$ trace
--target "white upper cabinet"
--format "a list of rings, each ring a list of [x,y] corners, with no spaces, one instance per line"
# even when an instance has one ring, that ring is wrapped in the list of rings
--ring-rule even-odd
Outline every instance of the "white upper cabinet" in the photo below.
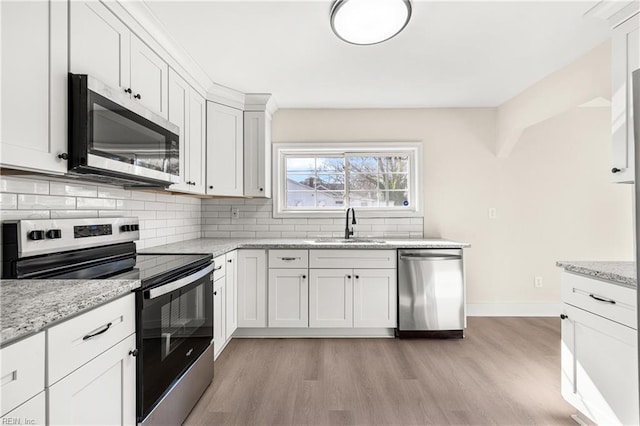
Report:
[[[184,192],[203,194],[205,190],[204,172],[205,168],[204,142],[205,136],[205,99],[197,92],[181,77],[171,68],[169,74],[169,120],[180,128],[180,183],[171,186],[169,190]]]
[[[67,83],[68,79],[67,56],[67,3],[52,0],[35,2],[6,1],[0,2],[1,54],[1,101],[0,166],[59,174],[67,172],[67,163],[57,156],[67,151]]]
[[[206,193],[209,195],[242,196],[244,191],[243,182],[243,111],[213,102],[207,102],[207,152]]]
[[[112,87],[119,87],[149,110],[168,119],[168,65],[163,59],[145,44],[118,18],[100,2],[92,1],[71,1],[70,6],[70,42],[69,63],[71,73],[86,74]]]
[[[132,34],[131,39],[131,75],[130,86],[132,91],[131,96],[148,109],[155,112],[164,118],[168,118],[168,97],[167,93],[168,89],[168,75],[169,69],[167,63],[136,36]]]
[[[265,111],[244,111],[244,195],[248,197],[258,197],[271,198],[271,166],[272,162],[271,147],[271,117],[269,113]]]
[[[612,40],[612,103],[611,107],[612,115],[612,181],[618,183],[634,183],[634,142],[631,73],[640,68],[640,14],[636,14],[614,29]]]

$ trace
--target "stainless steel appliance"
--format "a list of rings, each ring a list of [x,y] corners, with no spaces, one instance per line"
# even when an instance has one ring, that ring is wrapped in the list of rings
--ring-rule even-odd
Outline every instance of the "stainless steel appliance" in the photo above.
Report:
[[[466,322],[464,274],[463,270],[462,249],[407,249],[398,251],[398,327],[395,334],[399,337],[453,337],[462,338]]]
[[[214,265],[211,254],[137,254],[134,241],[139,238],[139,225],[136,218],[95,218],[87,219],[31,220],[2,222],[2,278],[33,279],[88,279],[115,278],[140,280],[142,286],[136,291],[136,326],[137,358],[137,422],[146,425],[181,424],[213,379],[213,275]]]
[[[81,175],[82,179],[123,184],[127,186],[141,186],[166,187],[179,181],[179,129],[176,125],[144,108],[138,103],[129,99],[131,93],[109,87],[86,75],[74,74],[69,73],[69,152],[60,156],[68,160],[68,169],[71,175]]]

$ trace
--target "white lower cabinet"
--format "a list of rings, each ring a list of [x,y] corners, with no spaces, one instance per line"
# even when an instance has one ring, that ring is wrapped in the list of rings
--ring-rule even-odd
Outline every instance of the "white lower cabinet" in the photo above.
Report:
[[[214,318],[214,359],[217,357],[224,347],[226,342],[226,327],[225,322],[226,318],[225,283],[225,278],[221,277],[214,282],[213,302]]]
[[[311,269],[309,272],[310,279],[309,286],[309,327],[324,328],[344,328],[353,327],[353,271],[350,269]]]
[[[136,348],[136,340],[135,335],[131,335],[113,347],[92,360],[50,387],[49,391],[49,425],[134,425],[136,421],[136,359],[129,353]]]
[[[354,280],[353,283],[353,313],[354,317],[353,322],[353,327],[372,327],[395,328],[397,323],[397,281],[395,269],[357,269],[353,271]]]
[[[304,328],[309,326],[309,299],[308,270],[305,268],[301,269],[269,269],[268,288],[268,327],[302,327]]]
[[[622,425],[639,424],[637,330],[605,317],[599,308],[626,310],[624,303],[635,304],[635,291],[612,284],[567,273],[563,273],[563,304],[562,309],[561,384],[562,396],[577,409],[594,422],[601,425]],[[624,290],[629,290],[628,297],[618,298]],[[585,293],[584,300],[580,299],[581,293]],[[566,301],[576,302],[575,306]],[[616,316],[611,311],[608,316]]]
[[[234,333],[238,326],[238,320],[237,307],[238,303],[237,278],[237,251],[233,251],[226,254],[226,297],[226,339],[228,340]]]
[[[0,418],[0,424],[5,425],[46,425],[46,403],[45,392],[43,391],[35,396],[1,417]]]
[[[238,296],[238,327],[251,328],[256,328],[267,327],[267,299],[266,295],[267,281],[267,273],[266,250],[238,250],[238,272],[237,276]]]

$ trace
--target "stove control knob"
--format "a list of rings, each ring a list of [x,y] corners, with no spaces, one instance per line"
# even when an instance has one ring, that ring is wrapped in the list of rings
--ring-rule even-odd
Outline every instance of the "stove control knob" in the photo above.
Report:
[[[37,240],[43,240],[45,237],[45,231],[41,230],[33,230],[28,233],[28,239],[36,241]]]
[[[61,230],[59,229],[51,229],[46,232],[46,237],[50,239],[60,239],[61,237]]]
[[[128,232],[132,230],[131,227],[131,225],[122,225],[120,228],[122,232]]]
[[[139,231],[139,226],[138,224],[134,224],[132,225],[131,226],[131,230],[134,231]]]

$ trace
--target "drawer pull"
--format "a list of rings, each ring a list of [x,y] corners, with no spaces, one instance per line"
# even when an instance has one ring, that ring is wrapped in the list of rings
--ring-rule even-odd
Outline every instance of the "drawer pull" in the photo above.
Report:
[[[281,257],[280,259],[283,261],[295,261],[296,259],[300,259],[300,257]]]
[[[563,320],[568,318],[568,316],[564,314],[560,314],[560,318]]]
[[[609,299],[602,298],[594,295],[595,294],[589,294],[589,298],[590,297],[596,300],[603,302],[612,304],[616,304],[616,301]]]
[[[0,379],[0,386],[4,386],[8,384],[17,380],[17,370],[14,370],[14,371],[4,376]]]
[[[108,323],[104,329],[95,333],[86,335],[83,337],[83,341],[104,333],[108,331],[112,325],[111,321],[110,323]]]
[[[217,271],[222,269],[223,266],[222,265],[218,267],[213,269],[213,271]]]

